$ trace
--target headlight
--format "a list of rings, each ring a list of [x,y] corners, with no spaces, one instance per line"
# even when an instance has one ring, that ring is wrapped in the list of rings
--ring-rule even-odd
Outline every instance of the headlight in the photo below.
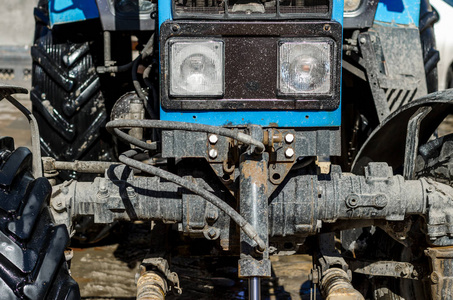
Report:
[[[331,85],[331,60],[333,53],[333,41],[325,40],[293,40],[291,41],[282,41],[279,45],[279,62],[280,66],[279,79],[279,92],[282,94],[292,95],[305,94],[330,94],[332,89]]]
[[[360,0],[344,0],[344,12],[352,12],[357,10],[360,6],[362,1]]]
[[[169,94],[172,96],[180,96],[189,97],[193,96],[214,97],[222,96],[224,93],[224,45],[223,41],[217,40],[198,40],[176,39],[169,39],[168,45],[169,49],[169,78]]]

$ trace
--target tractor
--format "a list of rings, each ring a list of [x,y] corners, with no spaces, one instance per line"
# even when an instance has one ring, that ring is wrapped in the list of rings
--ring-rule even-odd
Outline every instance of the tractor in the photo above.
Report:
[[[242,292],[250,299],[264,299],[263,282],[272,276],[271,256],[309,254],[314,264],[309,276],[313,299],[319,291],[325,299],[452,299],[453,271],[453,135],[438,136],[437,128],[453,109],[453,90],[437,91],[437,63],[440,55],[435,46],[433,26],[439,16],[426,0],[39,0],[34,12],[36,24],[32,54],[31,113],[12,96],[29,91],[20,87],[0,85],[0,97],[14,104],[29,119],[32,136],[32,148],[15,147],[12,137],[0,138],[0,291],[3,299],[80,299],[80,289],[70,273],[71,246],[88,247],[107,241],[118,242],[134,223],[143,225],[150,242],[140,262],[136,299],[170,299],[186,292],[173,262],[200,256],[207,274],[224,262],[234,269],[234,276],[247,283]]]

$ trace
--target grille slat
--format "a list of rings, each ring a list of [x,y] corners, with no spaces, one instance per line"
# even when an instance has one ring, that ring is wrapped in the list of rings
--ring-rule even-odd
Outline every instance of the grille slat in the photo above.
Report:
[[[176,18],[192,17],[209,18],[210,16],[214,17],[235,18],[267,18],[271,17],[284,18],[312,18],[316,16],[317,18],[330,17],[330,12],[332,0],[285,0],[278,2],[274,0],[266,0],[262,2],[258,0],[231,0],[227,1],[223,0],[173,0],[173,6]]]

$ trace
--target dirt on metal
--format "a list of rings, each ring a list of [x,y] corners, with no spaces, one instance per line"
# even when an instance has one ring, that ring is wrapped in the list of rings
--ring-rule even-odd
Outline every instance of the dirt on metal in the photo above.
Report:
[[[139,266],[138,259],[125,259],[126,253],[119,258],[117,254],[119,245],[109,245],[107,246],[81,249],[74,247],[74,257],[71,262],[71,274],[80,285],[82,297],[86,299],[115,299],[136,299],[136,277],[139,273]],[[183,295],[178,297],[169,296],[165,299],[177,299],[181,300],[190,299],[204,300],[211,299],[246,299],[247,282],[236,278],[237,272],[237,263],[232,260],[217,269],[214,275],[207,271],[213,265],[207,265],[198,258],[180,258],[172,259],[172,271],[176,271],[180,277]],[[307,255],[295,255],[293,256],[272,256],[272,278],[268,280],[263,280],[262,287],[265,299],[310,299],[310,283],[307,278],[312,266],[311,257]],[[7,101],[0,101],[0,136],[14,136],[16,146],[25,146],[30,147],[30,132],[28,122],[24,116]],[[453,116],[449,115],[438,129],[437,135],[442,136],[452,132],[453,122]],[[22,104],[31,110],[31,104],[27,97],[17,97]],[[132,250],[130,250],[130,257],[140,256]],[[317,299],[322,299],[318,294]],[[224,260],[221,256],[218,260]]]

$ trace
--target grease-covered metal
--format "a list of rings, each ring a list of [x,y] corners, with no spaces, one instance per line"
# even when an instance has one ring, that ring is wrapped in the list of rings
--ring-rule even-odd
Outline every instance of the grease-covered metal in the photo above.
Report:
[[[268,153],[254,154],[253,147],[248,151],[241,155],[240,162],[239,197],[241,214],[250,224],[256,228],[258,234],[268,246],[269,237],[268,200],[267,190],[268,186],[268,162],[269,158]],[[241,232],[241,257],[239,261],[239,277],[248,277],[252,282],[254,277],[271,277],[271,266],[269,258],[269,251],[268,247],[262,252],[256,250],[256,243],[247,236]],[[261,128],[257,126],[253,126],[249,128],[251,136],[257,139],[263,140],[263,132]],[[257,285],[250,285],[253,287]]]
[[[425,254],[430,258],[431,266],[432,271],[429,277],[430,281],[431,291],[431,296],[433,300],[451,299],[451,294],[453,283],[453,246],[447,247],[429,248],[425,250]]]

